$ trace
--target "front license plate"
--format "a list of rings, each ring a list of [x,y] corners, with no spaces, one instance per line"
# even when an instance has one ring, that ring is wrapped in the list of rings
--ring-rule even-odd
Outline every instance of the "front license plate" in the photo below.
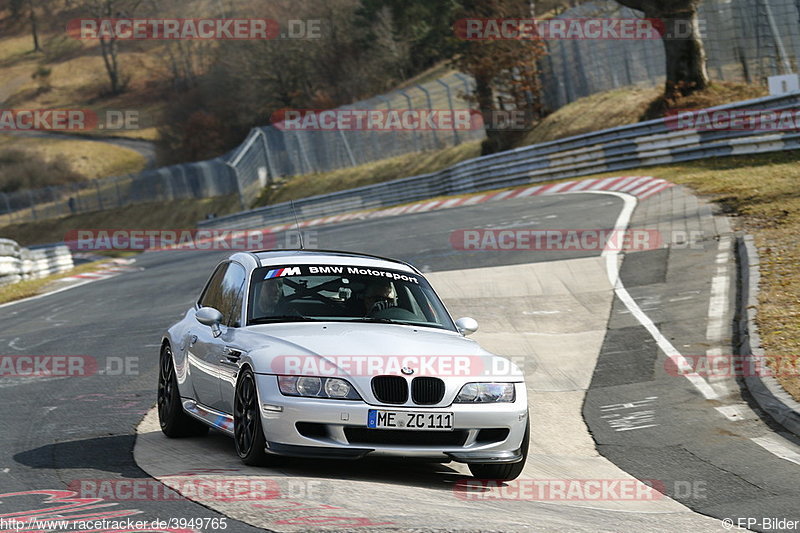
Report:
[[[370,409],[368,415],[367,427],[375,429],[425,430],[434,431],[448,431],[453,430],[453,413],[434,413],[378,410]]]

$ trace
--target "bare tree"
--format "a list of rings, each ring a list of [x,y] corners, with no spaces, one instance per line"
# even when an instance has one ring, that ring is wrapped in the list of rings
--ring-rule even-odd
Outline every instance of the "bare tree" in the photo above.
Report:
[[[508,149],[521,137],[538,122],[545,112],[541,96],[541,79],[538,67],[539,59],[547,53],[542,40],[466,40],[461,42],[459,53],[454,62],[459,69],[472,75],[476,85],[474,94],[468,96],[477,103],[486,125],[487,140],[482,144],[482,153],[486,154]],[[462,0],[463,11],[458,16],[466,18],[494,18],[498,17],[523,18],[530,15],[530,6],[525,0]],[[493,128],[492,118],[499,111],[512,111],[523,112],[524,123],[505,129]]]
[[[119,44],[117,36],[112,32],[100,32],[99,39],[100,49],[110,84],[110,92],[115,95],[124,91],[127,81],[121,69],[119,58]],[[91,16],[98,19],[130,17],[142,0],[86,0],[85,5]]]
[[[710,84],[706,67],[706,56],[702,39],[700,34],[697,10],[701,0],[615,0],[621,5],[644,12],[646,18],[658,20],[666,57],[666,73],[665,96],[670,97],[678,93],[685,96],[695,91],[704,89]]]
[[[29,13],[29,17],[31,28],[32,36],[34,44],[34,51],[41,51],[42,49],[39,42],[39,38],[38,33],[36,12],[33,0],[28,0]]]

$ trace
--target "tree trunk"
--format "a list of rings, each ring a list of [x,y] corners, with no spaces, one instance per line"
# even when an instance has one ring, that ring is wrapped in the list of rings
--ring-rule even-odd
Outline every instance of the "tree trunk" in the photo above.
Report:
[[[675,30],[676,39],[665,34],[663,41],[666,59],[666,71],[665,94],[669,96],[678,92],[685,96],[695,91],[707,88],[709,84],[708,74],[706,68],[706,56],[702,40],[700,36],[696,10],[691,13],[686,13],[686,18],[677,18],[672,20],[671,24]]]
[[[490,129],[492,122],[491,118],[494,108],[494,93],[491,84],[491,78],[477,74],[475,77],[476,88],[475,89],[475,98],[485,127],[486,139],[481,146],[481,151],[482,155],[494,153],[503,149],[503,138],[501,130]]]
[[[122,88],[120,83],[119,68],[117,58],[117,46],[115,37],[107,38],[101,37],[100,42],[101,52],[106,70],[110,81],[111,94],[115,95],[120,93]]]
[[[706,56],[700,32],[697,11],[699,0],[615,0],[620,4],[643,12],[646,18],[662,21],[662,38],[666,59],[666,68],[665,97],[670,98],[679,93],[685,96],[695,91],[704,89],[710,84],[706,68]]]
[[[37,25],[37,21],[36,17],[35,10],[32,0],[28,0],[29,11],[29,15],[31,26],[32,36],[34,44],[34,51],[38,52],[42,50],[39,41]]]

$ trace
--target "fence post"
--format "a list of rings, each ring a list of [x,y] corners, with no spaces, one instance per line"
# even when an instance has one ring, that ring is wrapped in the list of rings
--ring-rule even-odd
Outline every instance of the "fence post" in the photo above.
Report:
[[[414,146],[414,152],[420,152],[416,129],[415,131],[413,128],[411,132]],[[412,101],[406,92],[402,90],[398,90],[397,92],[404,96],[407,102],[408,110],[412,110]]]
[[[10,225],[13,221],[13,216],[10,204],[8,197],[6,193],[0,193],[1,194],[3,195],[4,201],[6,207],[6,211],[8,215],[9,219],[9,223]]]
[[[104,209],[101,192],[100,189],[99,180],[95,180],[95,187],[99,210],[104,210]]]
[[[470,81],[468,77],[460,73],[455,73],[455,77],[456,77],[460,80],[461,80],[464,86],[465,93],[465,97],[469,97],[471,93]]]
[[[35,205],[31,189],[27,189],[27,195],[29,200],[33,221],[37,220],[37,217]]]
[[[787,53],[781,36],[776,23],[768,0],[763,0],[763,5],[773,38],[776,45],[776,50],[779,56],[775,64],[780,65],[780,70],[779,74],[786,74],[791,72],[791,66],[788,60]]]
[[[243,211],[247,209],[246,203],[245,202],[244,193],[241,182],[239,178],[239,173],[237,167],[229,162],[225,162],[226,165],[231,168],[234,173],[237,185],[238,192],[239,194],[240,206]]]
[[[277,173],[274,168],[274,166],[270,152],[267,136],[266,132],[262,129],[259,129],[265,154],[265,158],[269,172],[268,177],[268,186],[270,185],[275,177],[277,177]]]
[[[338,130],[343,143],[347,154],[352,166],[357,166],[357,164],[350,146],[345,134],[343,130],[340,127]]]
[[[298,150],[301,156],[301,165],[304,163],[309,172],[307,172],[303,169],[302,174],[310,173],[314,171],[314,169],[309,160],[306,151],[302,142],[298,131],[294,131],[295,140],[297,144]]]
[[[58,201],[54,190],[56,188],[53,186],[48,186],[47,188],[50,193],[51,201],[53,205],[53,212],[57,215],[63,214],[63,205]]]
[[[119,186],[119,178],[115,178],[114,181],[115,188],[117,199],[117,203],[118,207],[122,208],[122,203],[120,191]]]
[[[420,84],[414,85],[421,91],[425,94],[429,110],[433,111],[433,106],[431,97],[429,91]],[[437,132],[435,128],[432,131],[432,135],[434,143],[434,149],[438,149],[440,146]]]
[[[449,85],[441,79],[437,79],[436,81],[445,88],[449,109],[454,116],[455,111],[452,98],[452,94]],[[454,145],[459,145],[460,141],[457,128],[454,119],[452,122],[453,125],[452,128],[453,133]]]

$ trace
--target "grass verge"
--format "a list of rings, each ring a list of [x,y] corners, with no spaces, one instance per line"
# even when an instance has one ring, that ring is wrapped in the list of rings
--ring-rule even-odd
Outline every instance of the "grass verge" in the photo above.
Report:
[[[47,161],[57,156],[62,156],[73,171],[89,179],[139,172],[144,168],[146,162],[142,155],[133,150],[107,143],[95,142],[87,142],[83,140],[55,139],[43,137],[31,137],[12,135],[0,135],[0,149],[19,150],[40,156]]]
[[[0,304],[1,304],[37,295],[43,292],[44,288],[54,281],[62,278],[96,270],[96,269],[107,260],[101,260],[83,264],[69,271],[49,276],[43,278],[27,280],[12,284],[0,286]]]
[[[129,205],[118,209],[85,213],[54,219],[10,225],[0,228],[0,237],[12,239],[24,246],[63,241],[67,231],[81,229],[186,229],[196,228],[198,221],[213,213],[219,216],[239,211],[238,196],[226,196],[215,198],[178,200],[168,203],[146,203]]]
[[[354,167],[329,172],[295,176],[275,184],[271,189],[265,189],[255,203],[254,207],[278,203],[286,201],[388,181],[400,178],[432,172],[446,168],[461,161],[480,156],[480,141],[474,141],[437,151],[407,154]]]

